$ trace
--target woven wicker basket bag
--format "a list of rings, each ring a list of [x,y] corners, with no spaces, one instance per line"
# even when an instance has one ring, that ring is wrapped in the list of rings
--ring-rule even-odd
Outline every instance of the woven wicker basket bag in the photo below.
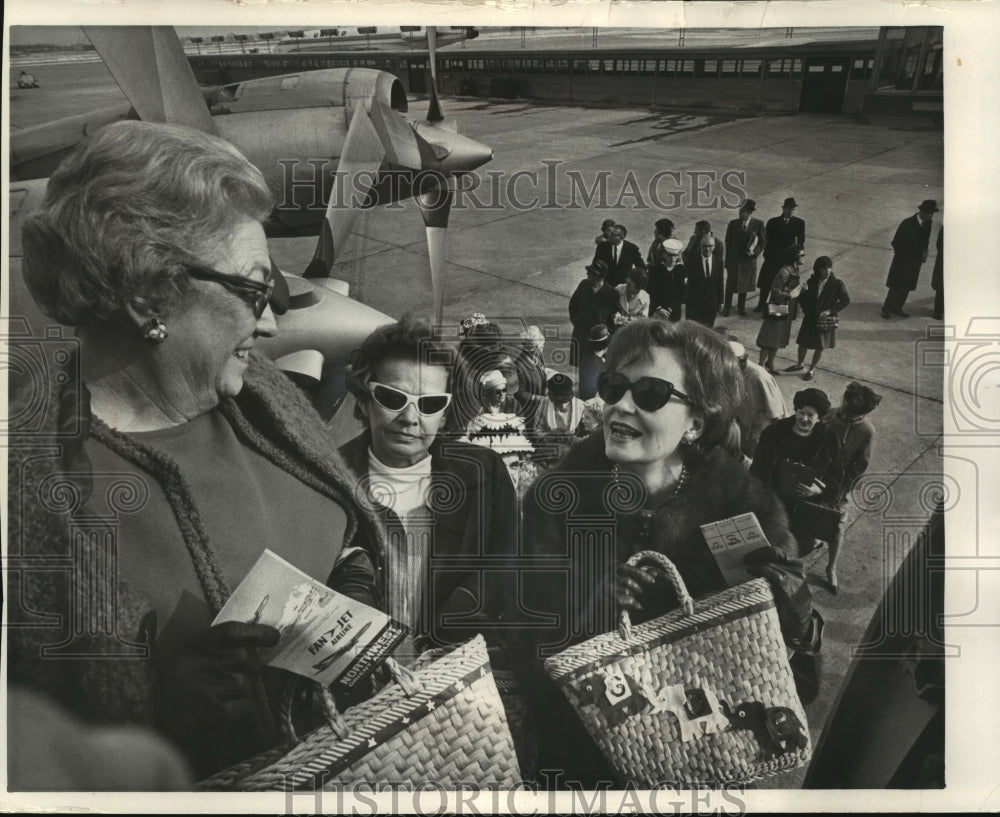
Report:
[[[633,566],[652,561],[666,573],[680,601],[680,609],[633,627],[624,613],[622,628],[573,646],[545,661],[546,672],[558,683],[607,759],[625,779],[640,786],[745,783],[808,763],[812,752],[805,714],[797,695],[771,591],[765,579],[755,579],[694,602],[674,564],[661,554],[645,550],[628,560]]]
[[[394,682],[369,699],[343,712],[346,737],[339,737],[328,724],[318,728],[291,749],[278,749],[227,769],[199,784],[201,790],[314,790],[361,782],[421,783],[430,780],[446,788],[473,781],[480,785],[509,789],[521,782],[514,746],[482,636],[477,637],[434,661],[415,670],[410,694]]]

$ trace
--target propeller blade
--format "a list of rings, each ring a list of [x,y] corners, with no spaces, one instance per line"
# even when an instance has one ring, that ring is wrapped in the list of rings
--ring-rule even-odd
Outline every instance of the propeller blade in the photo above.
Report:
[[[440,107],[437,88],[436,53],[436,27],[432,26],[427,26],[427,35],[431,77],[431,91],[430,100],[427,117],[427,121],[432,122],[439,122],[444,118]]]
[[[373,96],[370,113],[372,122],[385,148],[387,160],[395,165],[413,169],[421,169],[420,150],[413,130],[405,119],[377,98]]]
[[[152,122],[167,122],[184,125],[214,134],[217,130],[176,33],[172,27],[98,26],[83,29],[121,89],[142,120]]]
[[[415,197],[424,219],[430,265],[435,319],[436,325],[441,325],[443,318],[444,275],[447,262],[446,241],[448,224],[453,197],[453,190],[448,186],[433,185]]]
[[[376,129],[364,108],[359,105],[354,111],[339,161],[337,171],[313,260],[306,271],[306,277],[328,276],[335,259],[335,252],[342,247],[361,208],[354,205],[356,200],[363,191],[358,189],[355,180],[365,178],[373,183],[385,154],[385,149]],[[338,186],[343,184],[347,186],[342,195],[339,191]],[[359,177],[359,172],[367,175]]]

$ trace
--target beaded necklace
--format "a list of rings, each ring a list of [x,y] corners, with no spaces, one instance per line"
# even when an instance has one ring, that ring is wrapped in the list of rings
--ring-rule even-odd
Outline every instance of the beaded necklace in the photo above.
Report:
[[[639,519],[638,524],[638,535],[641,542],[647,542],[652,538],[653,524],[656,511],[652,509],[641,509],[637,513]],[[684,488],[687,482],[689,475],[686,465],[682,465],[682,471],[669,496],[666,501],[676,498]],[[619,463],[614,463],[611,473],[613,483],[618,484],[619,480]]]

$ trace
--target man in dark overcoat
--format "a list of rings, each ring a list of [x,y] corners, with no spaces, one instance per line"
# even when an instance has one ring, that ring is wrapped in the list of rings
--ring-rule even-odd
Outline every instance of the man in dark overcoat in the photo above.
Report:
[[[933,214],[939,211],[936,200],[924,200],[919,206],[916,214],[902,221],[896,230],[892,243],[894,253],[886,283],[888,290],[881,311],[882,318],[888,319],[893,315],[908,317],[903,308],[909,293],[916,289],[920,268],[927,258],[931,232]]]
[[[687,284],[685,297],[686,311],[686,318],[702,324],[710,328],[714,327],[716,316],[723,302],[723,261],[714,254],[715,238],[710,232],[701,239],[701,254],[696,260],[692,259],[685,267]]]
[[[632,242],[625,240],[627,229],[622,224],[616,224],[612,229],[609,241],[598,244],[593,258],[592,265],[602,260],[608,269],[607,282],[611,288],[627,281],[629,272],[636,267],[645,270],[645,262],[638,246]]]
[[[797,204],[793,197],[789,197],[784,200],[781,215],[768,219],[765,229],[766,244],[763,253],[763,260],[757,281],[760,296],[754,312],[762,312],[766,302],[775,276],[782,264],[784,250],[795,243],[804,247],[805,235],[805,221],[794,215]]]
[[[729,316],[732,304],[733,295],[738,294],[737,304],[739,316],[745,315],[746,294],[754,290],[757,276],[757,259],[765,249],[766,239],[763,221],[752,216],[756,206],[754,200],[748,198],[740,208],[737,218],[730,221],[727,227],[725,239],[725,262],[726,276],[724,318]]]

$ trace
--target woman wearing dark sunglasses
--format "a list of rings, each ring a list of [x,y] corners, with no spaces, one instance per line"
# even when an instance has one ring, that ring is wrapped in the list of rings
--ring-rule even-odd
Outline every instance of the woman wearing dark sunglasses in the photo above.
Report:
[[[415,648],[456,643],[481,630],[489,637],[489,623],[499,617],[499,601],[481,571],[469,566],[469,559],[513,553],[516,539],[517,507],[513,484],[501,457],[485,447],[447,438],[442,429],[451,402],[451,350],[442,345],[427,323],[405,315],[399,322],[378,328],[366,339],[353,358],[347,386],[357,401],[354,413],[366,430],[339,449],[346,461],[359,478],[358,499],[372,507],[387,533],[386,610],[416,633]]]
[[[92,723],[140,721],[161,728],[181,749],[197,776],[208,774],[277,744],[274,716],[285,684],[300,682],[283,671],[260,667],[259,647],[275,644],[279,633],[265,623],[211,624],[219,609],[266,547],[314,578],[375,604],[375,567],[382,555],[377,527],[352,497],[354,483],[312,409],[279,369],[254,351],[256,339],[277,332],[271,300],[276,284],[261,223],[273,208],[271,193],[259,171],[223,139],[178,126],[129,121],[112,124],[90,137],[51,175],[43,204],[26,218],[23,233],[25,283],[42,310],[59,323],[76,327],[76,339],[50,344],[53,366],[12,387],[12,402],[27,398],[37,443],[59,453],[40,461],[31,448],[11,447],[11,485],[24,492],[10,523],[38,555],[65,559],[78,519],[103,519],[101,533],[83,546],[84,566],[72,579],[91,591],[84,600],[89,623],[72,643],[73,661],[40,659],[40,645],[69,642],[80,609],[71,603],[68,574],[37,575],[23,585],[25,608],[53,615],[56,626],[11,630],[11,677],[56,696]],[[35,499],[35,481],[56,485],[71,499],[65,507]],[[352,588],[341,583],[350,566]],[[343,551],[354,554],[335,567]],[[150,658],[136,659],[148,645]]]
[[[612,340],[597,390],[605,404],[603,428],[573,448],[561,463],[538,479],[525,501],[524,543],[533,556],[553,557],[566,554],[580,566],[567,577],[549,568],[522,572],[525,609],[555,616],[556,625],[548,629],[526,629],[517,643],[524,646],[518,661],[536,695],[537,714],[544,725],[539,767],[565,769],[567,777],[595,784],[610,773],[559,690],[544,677],[536,649],[543,644],[564,646],[615,627],[619,610],[628,609],[635,622],[656,616],[676,605],[673,592],[658,576],[623,564],[634,552],[651,549],[664,553],[677,565],[691,593],[697,597],[726,587],[700,529],[702,524],[749,512],[755,513],[771,546],[756,554],[746,577],[761,575],[771,579],[787,644],[811,655],[819,646],[820,621],[814,615],[800,564],[787,559],[794,546],[783,506],[770,490],[749,474],[726,445],[740,403],[741,379],[737,361],[725,338],[691,321],[672,323],[649,318],[621,327]],[[592,533],[595,527],[607,529],[608,539]],[[573,530],[590,530],[574,542]]]

